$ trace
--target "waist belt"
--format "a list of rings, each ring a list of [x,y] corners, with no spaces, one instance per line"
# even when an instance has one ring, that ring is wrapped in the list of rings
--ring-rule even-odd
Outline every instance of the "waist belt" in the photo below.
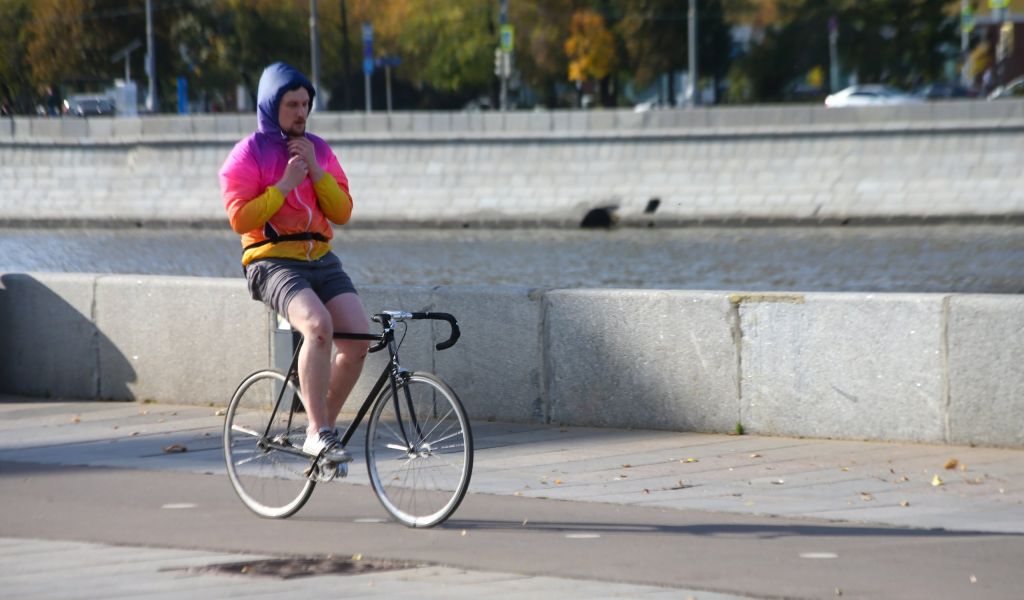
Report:
[[[268,238],[262,241],[256,242],[244,247],[244,251],[268,244],[274,244],[289,241],[312,241],[328,242],[329,240],[322,234],[315,232],[304,232],[299,233],[280,235]]]

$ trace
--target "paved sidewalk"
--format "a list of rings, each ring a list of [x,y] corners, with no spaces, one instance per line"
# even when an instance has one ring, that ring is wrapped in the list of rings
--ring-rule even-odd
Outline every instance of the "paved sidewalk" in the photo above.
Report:
[[[742,596],[649,586],[476,571],[429,565],[363,574],[319,574],[309,577],[284,578],[241,574],[211,573],[209,567],[255,561],[265,557],[214,552],[131,547],[75,542],[0,538],[0,580],[6,597],[51,600],[135,598],[176,600],[186,597],[192,600],[248,599],[292,597],[308,598],[471,599],[492,597],[509,598],[557,598],[561,599],[636,598],[647,600],[692,598],[696,600],[742,600]]]
[[[478,493],[761,515],[774,515],[947,530],[1024,533],[1024,454],[1023,450],[722,435],[476,422],[474,426],[476,453],[470,493]],[[0,460],[223,474],[220,432],[223,420],[214,408],[158,404],[39,401],[0,395]],[[367,484],[360,439],[353,440],[356,465],[346,484]],[[185,448],[185,452],[164,451],[174,444]]]

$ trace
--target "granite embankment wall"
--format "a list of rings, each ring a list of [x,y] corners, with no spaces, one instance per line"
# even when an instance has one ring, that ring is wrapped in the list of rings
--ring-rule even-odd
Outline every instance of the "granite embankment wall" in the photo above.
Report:
[[[738,422],[748,433],[1024,447],[1024,297],[1007,295],[814,293],[757,294],[720,292],[617,290],[539,290],[503,287],[395,287],[368,287],[361,292],[367,310],[444,310],[458,316],[464,336],[452,349],[436,353],[431,343],[446,336],[446,324],[413,324],[401,350],[404,367],[436,371],[452,384],[473,418],[602,426],[733,432]],[[249,299],[243,280],[77,274],[2,274],[0,286],[0,393],[46,397],[89,398],[225,405],[242,376],[273,363],[274,325],[263,306]],[[380,370],[382,358],[378,353],[368,360],[367,373]],[[354,394],[364,395],[373,378],[368,375]]]
[[[352,225],[576,225],[593,208],[613,207],[623,224],[668,225],[698,221],[992,218],[1024,216],[1024,100],[934,103],[910,106],[832,109],[816,106],[709,108],[638,113],[623,110],[475,113],[316,114],[310,129],[331,141],[349,175],[358,207]],[[222,222],[224,217],[215,174],[234,143],[255,127],[252,115],[197,115],[130,118],[0,119],[0,222]],[[651,213],[651,199],[661,201]]]

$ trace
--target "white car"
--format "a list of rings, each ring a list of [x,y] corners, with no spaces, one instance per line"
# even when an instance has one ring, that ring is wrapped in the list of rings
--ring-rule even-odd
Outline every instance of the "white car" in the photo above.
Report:
[[[865,84],[852,86],[830,95],[825,100],[825,107],[873,106],[884,105],[918,104],[924,102],[919,98],[911,95],[889,86],[878,84]]]
[[[1020,77],[1013,80],[1006,85],[995,88],[987,97],[990,100],[1006,98],[1017,98],[1024,97],[1024,77]]]

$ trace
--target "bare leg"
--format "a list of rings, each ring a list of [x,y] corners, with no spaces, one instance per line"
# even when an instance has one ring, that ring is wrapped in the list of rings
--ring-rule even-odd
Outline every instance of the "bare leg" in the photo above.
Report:
[[[360,340],[339,340],[334,340],[338,351],[331,364],[330,381],[326,404],[326,418],[329,427],[334,427],[339,413],[361,373],[369,342]],[[325,305],[333,320],[334,331],[352,333],[368,333],[369,327],[364,308],[358,295],[351,292],[334,297]]]
[[[299,354],[298,369],[303,401],[309,421],[307,431],[308,435],[316,435],[319,429],[332,426],[326,407],[326,398],[330,375],[331,361],[331,341],[333,337],[333,328],[331,314],[311,289],[304,289],[291,300],[287,308],[289,323],[303,335],[304,341]]]

